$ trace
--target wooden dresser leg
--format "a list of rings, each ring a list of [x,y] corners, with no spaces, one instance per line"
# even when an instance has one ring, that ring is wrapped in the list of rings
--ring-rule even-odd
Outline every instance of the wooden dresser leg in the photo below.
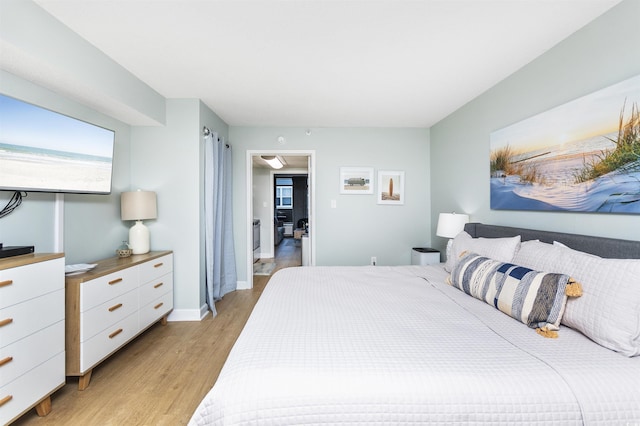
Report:
[[[90,370],[84,375],[79,377],[78,389],[81,391],[85,390],[89,385],[91,378],[92,370]]]
[[[167,321],[168,315],[166,315],[162,317],[161,322],[162,325],[165,326],[168,324],[168,319]]]
[[[43,400],[35,406],[36,412],[38,416],[43,417],[47,415],[51,412],[52,408],[51,397],[49,396]]]

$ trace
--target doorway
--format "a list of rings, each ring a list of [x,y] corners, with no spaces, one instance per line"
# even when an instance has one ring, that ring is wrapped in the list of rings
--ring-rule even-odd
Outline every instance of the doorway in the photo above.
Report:
[[[300,251],[302,251],[308,265],[315,264],[315,200],[315,150],[271,150],[267,151],[247,150],[247,176],[246,183],[247,205],[247,267],[247,288],[251,288],[253,284],[254,271],[253,242],[253,224],[256,219],[261,222],[261,255],[265,257],[275,257],[276,253],[277,225],[277,213],[275,185],[277,175],[299,176],[306,175],[308,184],[307,198],[308,212],[305,223],[307,227],[304,242],[304,250],[302,246],[302,239],[300,239]],[[283,161],[284,167],[277,169],[271,168],[262,157],[275,157]],[[292,227],[297,229],[297,222]]]

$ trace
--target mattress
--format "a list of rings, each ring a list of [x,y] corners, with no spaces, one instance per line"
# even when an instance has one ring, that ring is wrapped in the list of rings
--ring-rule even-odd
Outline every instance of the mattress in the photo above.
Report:
[[[228,358],[216,383],[200,404],[190,421],[191,425],[250,425],[351,424],[355,425],[438,424],[537,424],[560,425],[593,424],[640,424],[640,357],[628,358],[597,345],[578,332],[562,326],[558,339],[545,339],[523,324],[446,284],[446,274],[441,265],[388,267],[307,267],[282,269],[271,278]]]

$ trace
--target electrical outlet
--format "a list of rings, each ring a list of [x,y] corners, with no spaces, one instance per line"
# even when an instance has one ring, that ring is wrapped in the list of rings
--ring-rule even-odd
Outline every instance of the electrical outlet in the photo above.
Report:
[[[376,266],[377,262],[377,258],[374,256],[371,257],[371,262],[370,264],[374,266]]]

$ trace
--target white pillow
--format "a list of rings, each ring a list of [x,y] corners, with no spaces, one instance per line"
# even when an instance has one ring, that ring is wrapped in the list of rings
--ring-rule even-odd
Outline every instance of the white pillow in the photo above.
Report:
[[[538,268],[548,271],[569,275],[582,285],[583,295],[578,299],[568,300],[562,323],[579,331],[603,346],[627,356],[640,356],[640,259],[608,259],[571,249],[565,246],[548,244],[537,241],[522,242],[520,249],[515,257],[514,262],[530,268]]]
[[[467,232],[462,231],[454,238],[451,252],[451,256],[447,258],[444,268],[447,272],[451,272],[455,266],[463,252],[468,251],[503,262],[511,262],[520,245],[521,237],[519,236],[503,238],[472,238]]]
[[[560,250],[561,246],[554,244],[545,243],[538,240],[530,240],[521,242],[518,252],[514,256],[513,262],[531,269],[553,272],[558,272],[571,267],[563,264],[570,260],[562,258]],[[588,256],[592,256],[585,253],[583,253]]]

